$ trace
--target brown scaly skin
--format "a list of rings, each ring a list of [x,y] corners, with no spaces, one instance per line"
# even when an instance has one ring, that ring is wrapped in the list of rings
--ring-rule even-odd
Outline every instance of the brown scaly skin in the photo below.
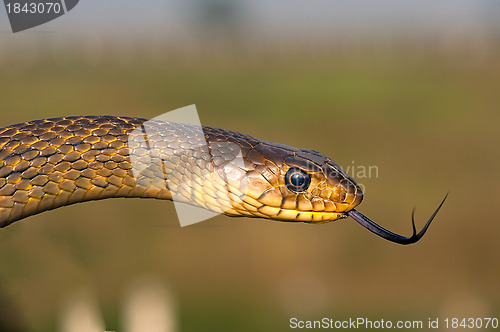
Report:
[[[163,122],[153,122],[138,118],[107,116],[76,116],[41,120],[17,124],[0,129],[0,227],[4,227],[16,221],[41,212],[80,202],[115,197],[131,197],[171,199],[173,192],[178,194],[176,199],[232,216],[258,217],[286,221],[297,221],[320,223],[346,217],[348,212],[361,202],[363,195],[358,185],[336,164],[328,158],[315,151],[298,149],[274,143],[262,141],[250,136],[230,131],[203,126],[204,138],[211,145],[209,150],[198,149],[192,134],[196,127],[183,124]],[[290,168],[298,168],[310,174],[311,184],[305,192],[296,193],[288,189],[285,183],[285,175]],[[196,172],[209,173],[206,184],[194,184],[190,192],[175,192],[179,183]],[[231,162],[231,152],[223,146],[217,147],[219,143],[229,142],[238,145],[244,165],[237,165]],[[231,197],[238,197],[231,206],[220,207],[220,190],[229,192]],[[131,156],[153,155],[149,160],[140,158],[135,161],[138,168],[144,171],[134,175]],[[232,171],[236,176],[230,179],[222,176],[222,169]],[[179,169],[179,163],[191,165],[191,169]],[[165,179],[169,179],[170,191],[165,184]]]

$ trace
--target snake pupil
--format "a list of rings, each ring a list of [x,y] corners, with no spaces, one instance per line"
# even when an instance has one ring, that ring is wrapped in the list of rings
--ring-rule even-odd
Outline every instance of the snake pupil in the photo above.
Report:
[[[290,168],[285,176],[285,183],[288,189],[292,191],[297,193],[306,191],[310,184],[310,176],[303,171],[297,168]]]
[[[305,179],[302,174],[298,173],[293,173],[290,178],[290,180],[291,184],[295,186],[295,187],[299,187],[303,185],[305,183]]]

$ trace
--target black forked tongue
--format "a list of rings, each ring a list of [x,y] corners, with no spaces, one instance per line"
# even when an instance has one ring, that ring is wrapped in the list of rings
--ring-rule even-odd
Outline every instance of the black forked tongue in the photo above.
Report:
[[[394,233],[382,227],[371,220],[358,211],[354,209],[347,212],[347,215],[351,217],[361,225],[366,228],[370,231],[385,239],[396,243],[405,245],[415,243],[419,241],[423,236],[429,227],[434,218],[444,203],[448,195],[448,193],[442,201],[420,232],[417,233],[415,225],[414,216],[415,209],[413,210],[412,215],[412,219],[413,233],[411,237],[405,237]]]

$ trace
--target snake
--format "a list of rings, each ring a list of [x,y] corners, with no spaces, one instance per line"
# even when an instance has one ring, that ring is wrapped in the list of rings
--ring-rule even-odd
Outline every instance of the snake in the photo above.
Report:
[[[320,224],[350,217],[370,231],[387,240],[400,244],[411,244],[420,240],[445,201],[446,195],[420,232],[415,231],[414,210],[412,214],[413,235],[406,237],[392,232],[377,224],[354,208],[364,200],[361,188],[337,163],[315,150],[300,149],[277,143],[260,140],[252,136],[233,131],[205,126],[121,116],[71,116],[30,121],[11,125],[0,129],[0,228],[6,227],[17,221],[42,212],[77,203],[110,198],[149,198],[174,200],[233,217],[253,217],[281,221]]]

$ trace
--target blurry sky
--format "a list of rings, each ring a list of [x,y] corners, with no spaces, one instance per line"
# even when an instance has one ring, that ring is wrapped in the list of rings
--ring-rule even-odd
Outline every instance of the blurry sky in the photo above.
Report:
[[[157,32],[168,38],[170,34],[183,34],[198,28],[203,20],[233,24],[237,23],[242,30],[257,35],[302,35],[323,33],[327,34],[346,33],[396,33],[406,32],[429,34],[441,33],[463,35],[489,33],[500,30],[500,2],[495,0],[443,0],[439,1],[423,0],[355,0],[308,0],[248,0],[235,2],[230,0],[158,0],[136,1],[112,0],[81,0],[77,7],[65,16],[29,32],[46,31],[57,32],[59,37],[77,32],[83,36],[104,37],[121,32],[154,36]],[[0,31],[5,33],[10,30],[5,9],[0,8]]]

